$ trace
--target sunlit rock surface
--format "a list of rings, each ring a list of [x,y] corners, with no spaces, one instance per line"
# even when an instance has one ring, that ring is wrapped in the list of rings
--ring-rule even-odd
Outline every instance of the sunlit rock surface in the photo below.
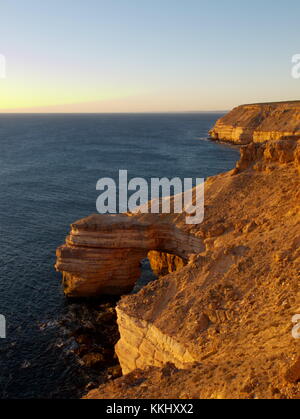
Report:
[[[176,256],[178,261],[183,265],[183,260],[187,262],[191,257],[204,249],[203,241],[191,233],[184,231],[175,225],[172,219],[164,218],[151,214],[137,215],[123,215],[94,215],[72,224],[70,234],[66,240],[66,244],[57,249],[57,256],[56,269],[63,274],[65,294],[70,297],[87,297],[105,294],[124,295],[132,290],[141,273],[140,264],[141,260],[147,257],[149,251],[158,251],[157,258],[151,257],[153,265],[156,259],[160,260],[159,256],[162,251]],[[159,263],[162,270],[163,261]]]
[[[222,141],[226,141],[238,144],[247,144],[251,142],[262,142],[274,140],[279,140],[285,137],[294,136],[300,136],[300,101],[284,102],[247,105],[243,105],[236,108],[217,121],[216,125],[210,132],[211,138]]]
[[[237,168],[227,173],[208,179],[206,183],[205,220],[200,226],[187,226],[183,217],[174,216],[173,221],[177,228],[198,238],[205,246],[189,259],[186,266],[151,283],[135,295],[123,296],[117,307],[119,329],[121,337],[116,349],[125,376],[90,393],[89,398],[297,398],[300,393],[300,385],[298,381],[286,378],[299,358],[299,341],[292,337],[292,317],[300,311],[299,281],[300,277],[300,184],[299,179],[300,157],[300,143],[296,138],[259,144],[251,144],[242,150],[242,156]]]

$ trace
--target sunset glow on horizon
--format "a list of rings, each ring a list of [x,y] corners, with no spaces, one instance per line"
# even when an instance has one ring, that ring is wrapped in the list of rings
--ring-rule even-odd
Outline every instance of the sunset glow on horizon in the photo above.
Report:
[[[6,78],[0,79],[0,112],[148,112],[226,110],[243,103],[298,99],[300,91],[300,82],[291,78],[291,57],[300,51],[298,32],[299,1],[293,0],[289,2],[295,13],[283,3],[266,0],[263,4],[257,0],[241,7],[240,2],[236,0],[226,2],[190,0],[183,2],[175,0],[154,1],[148,4],[135,0],[128,2],[114,0],[108,3],[101,0],[66,0],[62,3],[57,0],[45,3],[35,0],[11,0],[1,5],[0,52],[6,59]]]

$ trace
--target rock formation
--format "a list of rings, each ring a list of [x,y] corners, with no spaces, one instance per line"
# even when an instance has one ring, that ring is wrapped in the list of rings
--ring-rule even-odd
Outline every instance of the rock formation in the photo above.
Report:
[[[117,306],[118,325],[121,338],[115,347],[124,376],[90,392],[86,398],[296,398],[300,398],[299,365],[299,341],[292,336],[293,317],[300,312],[299,279],[300,275],[300,140],[296,135],[298,128],[279,130],[285,115],[296,115],[299,104],[252,105],[249,110],[239,107],[236,126],[242,126],[238,115],[255,115],[265,109],[270,110],[263,114],[266,119],[277,109],[280,123],[270,124],[271,130],[257,131],[249,118],[249,131],[243,121],[246,136],[234,136],[233,141],[251,143],[241,149],[241,158],[235,169],[207,180],[205,186],[205,219],[201,225],[186,225],[185,215],[151,215],[93,216],[74,224],[66,244],[58,250],[57,268],[64,273],[67,295],[90,295],[104,292],[128,292],[138,277],[138,261],[148,253],[155,272],[166,275],[147,285],[138,294],[124,295]],[[278,133],[267,135],[267,139],[277,136],[283,139],[263,142],[257,132]],[[260,119],[260,128],[270,126]],[[233,126],[232,116],[226,121]]]
[[[284,102],[262,104],[244,105],[236,108],[217,121],[215,127],[209,132],[212,139],[231,142],[237,144],[247,144],[251,142],[262,142],[281,139],[285,137],[294,136],[300,136],[300,101]]]
[[[181,231],[199,238],[205,247],[192,257],[186,266],[151,283],[135,295],[123,296],[117,307],[119,329],[121,337],[116,349],[125,376],[89,393],[88,398],[165,398],[297,398],[300,393],[300,383],[287,378],[299,357],[299,342],[292,337],[292,317],[300,311],[299,285],[300,273],[300,189],[299,178],[300,158],[300,142],[295,139],[259,144],[251,144],[243,149],[241,159],[236,168],[230,172],[208,179],[206,185],[205,222],[198,226],[189,226],[184,224],[184,217],[174,216],[173,223]]]
[[[66,295],[70,297],[87,297],[105,294],[123,295],[131,291],[140,276],[140,261],[146,257],[149,251],[156,251],[150,257],[153,266],[159,266],[159,270],[163,269],[161,252],[168,253],[167,260],[174,260],[182,264],[192,256],[203,250],[204,246],[201,239],[188,232],[184,232],[166,217],[162,219],[152,214],[138,215],[133,216],[129,214],[115,215],[101,215],[97,214],[76,222],[72,224],[70,234],[67,238],[66,244],[57,249],[57,256],[56,269],[63,273],[63,281]]]

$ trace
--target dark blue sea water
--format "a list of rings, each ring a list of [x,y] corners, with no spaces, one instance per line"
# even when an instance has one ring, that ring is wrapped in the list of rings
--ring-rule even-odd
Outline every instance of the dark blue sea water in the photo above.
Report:
[[[210,113],[184,114],[111,115],[0,115],[0,314],[6,315],[8,327],[6,340],[0,339],[0,398],[78,398],[91,378],[74,359],[72,348],[74,344],[64,326],[64,319],[76,314],[77,303],[68,303],[62,293],[59,275],[54,272],[55,250],[64,240],[71,222],[96,212],[95,204],[98,193],[94,187],[99,177],[113,177],[117,179],[119,169],[128,169],[130,177],[206,177],[231,169],[238,158],[238,151],[231,147],[207,141],[208,131],[220,115]]]

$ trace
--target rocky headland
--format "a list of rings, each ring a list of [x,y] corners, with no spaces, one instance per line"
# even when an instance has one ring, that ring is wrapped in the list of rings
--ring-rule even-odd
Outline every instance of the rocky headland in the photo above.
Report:
[[[274,140],[279,140],[288,137],[300,136],[300,101],[283,102],[260,104],[254,104],[244,105],[237,107],[216,122],[215,126],[210,132],[211,139],[242,145],[248,144],[251,142],[262,142]]]
[[[74,224],[65,245],[58,249],[57,269],[63,272],[66,294],[72,296],[97,294],[104,292],[124,294],[117,306],[117,319],[120,337],[116,350],[124,376],[90,392],[86,398],[300,398],[299,341],[292,336],[293,316],[300,313],[299,285],[300,273],[300,142],[294,120],[275,136],[255,137],[250,122],[248,144],[241,148],[241,159],[232,171],[207,179],[205,186],[205,219],[201,225],[186,225],[184,215],[154,215],[128,214],[116,217],[95,215]],[[162,276],[135,294],[128,294],[139,275],[139,260],[148,254],[155,272]],[[262,109],[276,105],[250,105]],[[219,131],[220,121],[213,130]],[[261,132],[276,132],[274,121],[274,130]],[[234,120],[228,116],[233,127]]]

